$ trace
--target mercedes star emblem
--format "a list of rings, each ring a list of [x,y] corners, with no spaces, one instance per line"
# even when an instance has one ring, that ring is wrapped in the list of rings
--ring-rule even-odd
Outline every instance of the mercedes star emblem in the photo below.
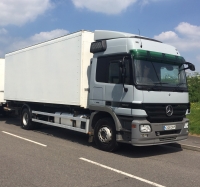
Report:
[[[172,116],[173,112],[173,107],[171,105],[167,105],[169,106],[166,106],[166,115],[168,116]]]

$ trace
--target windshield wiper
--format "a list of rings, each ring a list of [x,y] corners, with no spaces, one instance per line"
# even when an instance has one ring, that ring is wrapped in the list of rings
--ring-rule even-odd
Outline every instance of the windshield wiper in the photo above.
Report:
[[[151,89],[157,91],[161,91],[162,89],[163,88],[159,87],[159,83],[161,87],[163,83],[164,84],[169,84],[169,83],[155,82],[151,83],[155,85],[151,87]]]
[[[186,83],[179,83],[175,85],[179,87],[180,87],[180,86],[185,84],[186,86]]]
[[[174,90],[175,91],[183,92],[184,90],[184,88],[181,89],[180,86],[183,85],[188,85],[185,83],[179,83],[177,84],[176,85],[176,86]]]
[[[152,82],[157,85],[158,84],[162,84],[160,85],[164,84],[168,84],[170,83],[160,82]]]

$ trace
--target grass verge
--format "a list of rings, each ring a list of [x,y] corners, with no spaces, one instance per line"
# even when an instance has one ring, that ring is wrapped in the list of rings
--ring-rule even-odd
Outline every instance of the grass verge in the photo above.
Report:
[[[187,114],[187,117],[190,121],[189,126],[189,130],[190,134],[195,135],[200,135],[200,103],[191,103],[191,112],[188,116]]]

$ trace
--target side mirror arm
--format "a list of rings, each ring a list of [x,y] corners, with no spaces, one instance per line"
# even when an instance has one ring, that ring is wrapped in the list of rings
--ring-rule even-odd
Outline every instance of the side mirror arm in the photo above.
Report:
[[[123,60],[121,61],[120,62],[121,73],[122,79],[123,88],[126,93],[128,90],[129,89],[124,86],[125,82],[126,71],[125,62],[125,58],[127,58],[127,56],[123,57]]]

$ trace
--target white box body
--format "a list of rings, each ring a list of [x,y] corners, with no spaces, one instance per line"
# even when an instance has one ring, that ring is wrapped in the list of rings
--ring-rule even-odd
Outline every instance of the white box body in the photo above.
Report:
[[[86,31],[81,31],[68,35],[26,48],[18,51],[7,54],[5,58],[6,65],[5,66],[5,100],[24,101],[28,102],[47,103],[69,105],[74,105],[86,108],[88,107],[88,91],[84,89],[89,88],[89,75],[88,70],[93,53],[90,53],[90,46],[94,39],[94,33]]]
[[[4,96],[4,79],[5,65],[5,60],[4,59],[0,59],[0,107],[2,103],[5,103]]]

